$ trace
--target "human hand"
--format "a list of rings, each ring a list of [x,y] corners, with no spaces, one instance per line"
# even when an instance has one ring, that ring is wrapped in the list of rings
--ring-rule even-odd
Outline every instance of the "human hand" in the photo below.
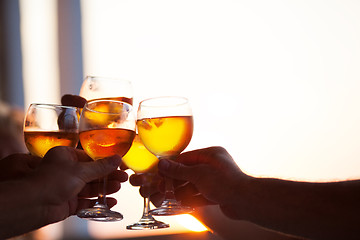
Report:
[[[61,100],[61,104],[65,106],[70,106],[74,107],[83,108],[86,103],[86,99],[80,96],[76,95],[74,95],[66,94],[62,96]]]
[[[42,158],[28,154],[12,154],[0,160],[0,167],[3,171],[0,175],[0,181],[13,180],[13,179],[22,178],[26,176],[32,171],[34,171],[42,159]]]
[[[211,147],[209,148],[201,149],[183,153],[178,157],[177,162],[166,160],[161,160],[158,165],[159,173],[164,176],[179,180],[187,181],[185,184],[175,187],[175,194],[177,199],[181,201],[184,205],[194,206],[199,206],[213,204],[225,205],[229,202],[239,186],[237,184],[249,176],[243,173],[226,150],[221,147]]]
[[[125,182],[128,177],[126,173],[122,171],[116,170],[121,161],[120,157],[116,156],[96,161],[94,161],[82,151],[67,147],[55,147],[48,151],[39,165],[32,175],[31,180],[38,191],[33,193],[38,195],[44,205],[46,215],[44,219],[44,225],[62,220],[75,213],[81,209],[91,207],[95,201],[88,199],[88,198],[97,196],[99,183],[93,181],[109,175],[109,180],[107,186],[107,193],[112,193],[120,190],[120,182]],[[116,200],[112,198],[108,198],[108,205],[112,206],[116,204]]]
[[[129,179],[130,184],[134,186],[138,186],[140,187],[139,191],[141,196],[144,197],[149,197],[152,203],[156,206],[160,206],[160,205],[164,198],[164,195],[163,188],[164,190],[162,178],[157,174],[156,173],[152,174],[135,173],[130,176]]]

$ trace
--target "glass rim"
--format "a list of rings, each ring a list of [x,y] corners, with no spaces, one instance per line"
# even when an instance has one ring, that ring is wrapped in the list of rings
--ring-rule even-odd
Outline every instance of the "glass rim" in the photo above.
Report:
[[[79,108],[78,107],[62,105],[60,104],[44,103],[31,103],[29,106],[29,108],[33,106],[45,108],[51,109],[55,108],[59,108],[70,109],[79,110]]]
[[[122,105],[127,105],[129,108],[129,113],[133,108],[134,107],[130,104],[126,102],[122,101],[107,99],[95,99],[87,101],[83,108],[84,109],[86,108],[87,110],[95,113],[104,114],[106,114],[117,115],[122,113],[120,112],[115,113],[111,112],[102,112],[94,110],[89,108],[88,105],[97,102],[109,102],[118,103]]]
[[[180,106],[186,104],[190,103],[189,102],[188,98],[180,96],[160,96],[158,97],[154,97],[145,99],[141,101],[140,100],[139,106],[148,107],[155,107],[153,108],[160,107],[167,107]],[[161,100],[162,99],[181,99],[182,101],[178,103],[172,104],[152,105],[154,104],[144,104],[145,101],[147,103],[151,101]]]

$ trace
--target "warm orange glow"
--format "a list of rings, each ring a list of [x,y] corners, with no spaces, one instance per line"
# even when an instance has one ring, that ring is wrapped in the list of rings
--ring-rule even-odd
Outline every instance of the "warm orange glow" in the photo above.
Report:
[[[182,215],[178,215],[175,217],[178,222],[186,228],[190,230],[195,232],[199,232],[208,231],[208,228],[196,218],[193,216],[189,214],[184,214]]]

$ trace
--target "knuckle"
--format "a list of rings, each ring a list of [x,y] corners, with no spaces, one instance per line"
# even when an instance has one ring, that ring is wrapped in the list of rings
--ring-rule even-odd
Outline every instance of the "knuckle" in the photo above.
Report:
[[[98,168],[101,172],[105,172],[107,169],[107,164],[103,161],[97,161]]]

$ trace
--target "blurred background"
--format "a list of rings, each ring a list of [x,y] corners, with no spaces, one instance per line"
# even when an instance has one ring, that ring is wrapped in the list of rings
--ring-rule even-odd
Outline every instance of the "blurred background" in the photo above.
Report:
[[[271,0],[234,1],[228,0],[57,0],[0,0],[0,98],[2,103],[21,112],[25,111],[32,102],[60,103],[61,96],[66,93],[78,94],[84,77],[90,75],[124,78],[130,80],[134,87],[134,107],[145,98],[163,95],[181,95],[189,98],[193,108],[195,125],[193,138],[187,150],[217,145],[225,147],[245,172],[252,175],[306,181],[322,181],[360,178],[360,14],[360,2],[353,0],[309,0],[299,1]],[[262,229],[249,223],[227,219],[216,209],[199,209],[194,218],[190,216],[158,218],[171,224],[171,229],[151,231],[127,231],[125,226],[141,218],[142,200],[137,189],[126,183],[115,196],[118,200],[117,210],[124,214],[124,220],[116,223],[94,223],[72,217],[63,222],[49,226],[23,237],[31,239],[222,239],[216,232],[226,233],[224,239],[295,239]]]

